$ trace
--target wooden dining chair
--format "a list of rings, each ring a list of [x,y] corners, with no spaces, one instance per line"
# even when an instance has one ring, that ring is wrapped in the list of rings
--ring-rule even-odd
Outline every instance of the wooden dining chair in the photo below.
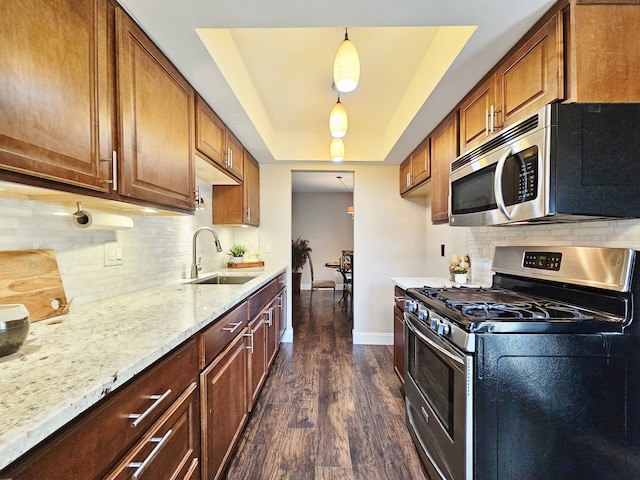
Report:
[[[333,289],[333,307],[335,310],[335,300],[336,282],[333,280],[321,280],[315,281],[314,276],[314,270],[312,260],[310,254],[307,257],[309,261],[311,278],[311,287],[310,302],[311,302],[314,290],[323,289]]]

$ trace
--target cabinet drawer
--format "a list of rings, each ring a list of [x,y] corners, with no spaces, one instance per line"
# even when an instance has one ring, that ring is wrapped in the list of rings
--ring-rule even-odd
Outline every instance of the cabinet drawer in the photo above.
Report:
[[[247,302],[245,301],[226,314],[205,330],[200,335],[200,369],[202,369],[212,361],[244,328],[248,324],[247,306]]]
[[[404,309],[405,290],[398,286],[395,286],[394,293],[394,302],[396,306],[402,310]]]
[[[188,478],[193,479],[200,478],[200,437],[199,392],[198,383],[193,382],[188,388],[162,417],[119,463],[113,471],[105,480],[127,480],[133,478],[155,480],[167,480],[177,478]]]
[[[253,319],[260,313],[263,308],[275,298],[279,290],[278,279],[275,279],[250,297],[249,302],[250,318]]]
[[[2,474],[3,478],[22,479],[44,479],[76,478],[89,479],[100,478],[112,468],[115,462],[129,450],[180,395],[186,388],[198,378],[198,354],[196,340],[191,340],[121,389],[114,392],[81,418],[26,456],[18,460]],[[133,414],[147,414],[136,418],[129,418]]]

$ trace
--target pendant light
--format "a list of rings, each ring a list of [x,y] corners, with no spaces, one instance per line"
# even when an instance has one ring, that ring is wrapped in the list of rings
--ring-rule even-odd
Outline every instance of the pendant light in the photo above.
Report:
[[[344,156],[345,150],[344,144],[342,138],[333,138],[330,145],[330,153],[331,157],[334,162],[340,162],[344,160]]]
[[[347,131],[348,125],[348,119],[346,110],[340,100],[339,94],[338,99],[336,103],[333,107],[330,113],[329,122],[329,128],[332,137],[337,138],[341,138],[345,136]]]
[[[347,30],[345,27],[345,37],[338,50],[335,57],[333,70],[334,82],[338,91],[345,93],[354,91],[358,85],[360,73],[360,63],[358,53],[353,43],[349,39]]]

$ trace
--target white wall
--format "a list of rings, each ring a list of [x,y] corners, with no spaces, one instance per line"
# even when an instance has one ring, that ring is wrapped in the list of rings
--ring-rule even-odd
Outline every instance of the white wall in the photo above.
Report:
[[[313,263],[315,280],[334,280],[338,284],[338,288],[342,289],[343,277],[334,269],[325,267],[326,262],[339,262],[342,250],[353,250],[353,219],[346,211],[346,207],[353,204],[353,193],[293,193],[292,198],[292,239],[303,238],[309,240],[309,244],[312,249],[311,256]],[[303,268],[303,273],[301,281],[302,289],[309,289],[311,281],[309,264]]]

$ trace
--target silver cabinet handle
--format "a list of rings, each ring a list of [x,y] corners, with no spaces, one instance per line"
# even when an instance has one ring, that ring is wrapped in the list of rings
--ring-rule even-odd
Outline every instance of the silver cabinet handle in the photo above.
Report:
[[[250,221],[251,218],[250,213],[250,207],[246,209],[247,214],[246,221]]]
[[[268,317],[266,323],[267,323],[269,327],[271,327],[273,322],[273,307],[269,307],[268,311],[266,312]]]
[[[238,327],[242,325],[242,321],[238,322],[231,323],[228,325],[232,325],[231,327],[229,326],[223,328],[224,331],[228,331],[229,333],[233,333]]]
[[[252,355],[254,352],[254,339],[253,332],[249,333],[247,333],[242,336],[251,338],[251,342],[250,346],[244,347],[250,351]]]
[[[406,297],[402,297],[394,296],[394,300],[398,302],[403,302],[405,298]]]
[[[131,425],[132,428],[136,428],[144,419],[168,397],[171,393],[171,389],[168,389],[164,394],[160,395],[152,395],[148,398],[155,401],[146,411],[141,414],[131,414],[127,417],[135,420]]]
[[[495,108],[493,104],[490,106],[489,113],[489,132],[493,134],[495,130],[494,126],[494,122]]]
[[[113,174],[113,190],[117,192],[118,186],[118,171],[117,156],[117,152],[114,150],[112,153],[112,158],[113,164],[112,162]]]
[[[157,454],[169,438],[172,433],[172,429],[169,429],[163,437],[159,438],[155,437],[150,439],[150,442],[157,443],[157,444],[143,462],[133,462],[129,463],[128,468],[136,468],[135,472],[132,474],[132,478],[137,479],[141,475],[144,470]]]

